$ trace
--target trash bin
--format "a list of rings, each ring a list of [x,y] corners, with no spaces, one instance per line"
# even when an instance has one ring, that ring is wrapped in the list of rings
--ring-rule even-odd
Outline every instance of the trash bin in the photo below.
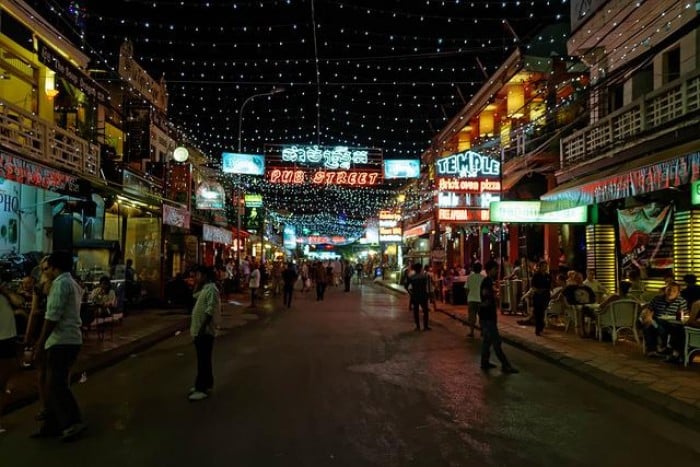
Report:
[[[452,305],[467,305],[467,292],[465,288],[466,282],[454,282],[452,286]]]

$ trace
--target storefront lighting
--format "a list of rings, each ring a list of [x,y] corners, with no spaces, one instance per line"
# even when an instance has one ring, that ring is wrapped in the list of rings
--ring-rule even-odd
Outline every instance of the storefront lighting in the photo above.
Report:
[[[507,85],[507,112],[509,117],[514,118],[520,118],[524,116],[525,94],[525,89],[523,84],[519,83],[515,83]]]
[[[45,93],[49,99],[54,99],[60,92],[56,89],[55,82],[55,72],[51,70],[47,70],[46,74],[45,85]]]

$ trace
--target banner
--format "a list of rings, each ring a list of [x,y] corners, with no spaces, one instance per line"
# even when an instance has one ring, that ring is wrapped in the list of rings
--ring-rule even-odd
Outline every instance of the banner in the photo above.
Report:
[[[673,268],[673,225],[672,220],[673,210],[671,205],[662,205],[658,203],[651,203],[643,206],[618,211],[620,242],[622,257],[622,268],[624,272],[633,269],[645,271],[648,276],[655,276],[662,275],[662,270]]]

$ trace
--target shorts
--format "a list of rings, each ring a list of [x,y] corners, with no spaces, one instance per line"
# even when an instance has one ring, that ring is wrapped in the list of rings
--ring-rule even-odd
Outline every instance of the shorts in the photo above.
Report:
[[[9,339],[0,340],[0,359],[9,359],[11,358],[16,359],[18,355],[18,342],[16,338],[11,338]]]

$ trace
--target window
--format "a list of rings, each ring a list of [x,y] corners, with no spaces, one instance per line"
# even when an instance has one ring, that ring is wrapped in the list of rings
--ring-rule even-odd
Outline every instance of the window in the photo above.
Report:
[[[679,78],[681,73],[680,47],[676,47],[663,54],[663,79],[662,83],[666,84]]]

